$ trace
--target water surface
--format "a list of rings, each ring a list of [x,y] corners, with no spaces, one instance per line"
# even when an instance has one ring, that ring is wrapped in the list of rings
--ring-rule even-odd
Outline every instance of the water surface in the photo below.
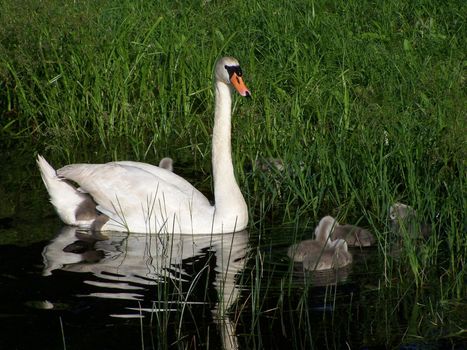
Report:
[[[387,270],[395,267],[397,260],[389,268],[380,248],[352,249],[354,260],[352,265],[337,272],[306,273],[289,261],[286,254],[287,248],[294,240],[311,237],[313,225],[278,226],[221,236],[195,236],[185,235],[165,236],[117,233],[97,234],[62,225],[55,215],[32,162],[16,163],[11,159],[6,163],[11,169],[1,175],[3,200],[0,223],[0,349],[160,349],[164,348],[317,349],[378,349],[382,348],[421,349],[464,348],[466,304],[443,300],[434,287],[415,288],[413,282]]]

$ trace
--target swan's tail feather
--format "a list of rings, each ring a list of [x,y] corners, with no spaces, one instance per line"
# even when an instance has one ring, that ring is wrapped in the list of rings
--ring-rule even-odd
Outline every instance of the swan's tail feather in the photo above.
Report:
[[[89,202],[93,200],[88,195],[81,193],[65,179],[58,177],[54,168],[39,154],[36,161],[40,170],[41,176],[50,197],[50,200],[59,216],[64,223],[69,225],[84,226],[90,225],[95,218],[90,217],[84,220],[77,218],[83,210],[82,207],[89,206]]]

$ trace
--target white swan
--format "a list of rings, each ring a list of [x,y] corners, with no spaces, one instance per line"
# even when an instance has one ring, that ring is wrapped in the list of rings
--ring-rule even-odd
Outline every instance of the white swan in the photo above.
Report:
[[[215,205],[211,205],[208,199],[187,181],[169,170],[148,164],[129,161],[120,161],[103,164],[76,164],[68,165],[56,171],[39,154],[37,161],[45,185],[55,208],[62,221],[67,224],[84,228],[91,228],[97,231],[122,231],[146,233],[154,233],[158,232],[195,234],[235,232],[245,229],[248,222],[248,208],[236,181],[233,168],[231,152],[231,84],[243,96],[250,96],[250,92],[242,80],[242,72],[237,60],[231,57],[223,57],[215,65],[215,117],[212,140],[212,159]],[[79,188],[75,188],[68,180],[78,183]]]

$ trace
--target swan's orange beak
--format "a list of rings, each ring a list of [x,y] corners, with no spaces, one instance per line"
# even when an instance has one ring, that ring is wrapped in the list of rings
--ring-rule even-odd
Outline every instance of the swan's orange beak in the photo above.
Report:
[[[238,75],[238,74],[234,72],[230,77],[230,81],[235,88],[241,96],[247,97],[251,97],[251,94],[249,90],[243,81],[242,77]]]

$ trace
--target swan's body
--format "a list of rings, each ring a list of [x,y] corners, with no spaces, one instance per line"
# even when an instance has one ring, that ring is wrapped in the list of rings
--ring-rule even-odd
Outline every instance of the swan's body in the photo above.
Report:
[[[315,230],[315,239],[306,240],[291,246],[288,250],[288,256],[296,262],[302,262],[304,270],[323,270],[340,268],[352,263],[352,256],[348,251],[348,247],[346,241],[342,239],[331,240],[331,235],[336,224],[335,219],[329,216],[325,216],[320,221]]]
[[[217,62],[215,72],[215,94],[216,98],[212,153],[215,205],[211,205],[208,199],[187,181],[169,170],[149,164],[129,161],[121,161],[102,164],[72,164],[55,171],[42,156],[38,156],[37,162],[41,171],[41,175],[49,193],[51,201],[62,221],[66,224],[103,231],[107,230],[152,233],[162,232],[195,234],[232,232],[243,230],[248,224],[248,209],[234,176],[231,153],[231,90],[229,85],[232,84],[242,96],[249,96],[250,92],[243,83],[241,70],[237,60],[225,56]],[[78,190],[66,180],[71,180],[79,185]]]

